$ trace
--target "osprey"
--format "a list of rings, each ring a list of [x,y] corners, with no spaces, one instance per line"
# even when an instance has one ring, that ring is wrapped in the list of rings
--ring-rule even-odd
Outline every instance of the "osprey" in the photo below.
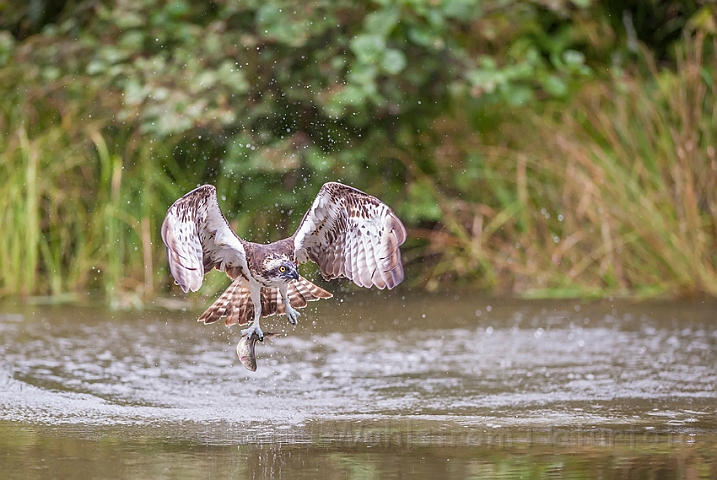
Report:
[[[295,309],[305,307],[309,301],[333,297],[330,293],[307,280],[298,273],[297,266],[310,260],[317,263],[324,279],[347,278],[362,287],[395,288],[404,278],[399,247],[406,240],[406,231],[400,220],[388,206],[376,198],[352,187],[334,181],[323,185],[293,236],[268,244],[258,244],[242,240],[230,227],[218,204],[215,186],[204,185],[184,195],[170,207],[162,226],[161,235],[166,246],[171,274],[184,292],[198,290],[206,273],[215,268],[226,273],[233,281],[225,291],[198,319],[208,325],[225,316],[227,325],[253,323],[240,334],[264,338],[259,322],[262,316],[285,314],[291,324],[296,324],[300,313]]]

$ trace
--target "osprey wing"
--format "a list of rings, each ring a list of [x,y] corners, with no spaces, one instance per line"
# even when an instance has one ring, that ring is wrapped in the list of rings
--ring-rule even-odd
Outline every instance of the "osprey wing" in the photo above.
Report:
[[[325,279],[345,277],[362,287],[393,288],[403,280],[404,276],[399,247],[406,239],[406,229],[392,210],[378,199],[354,188],[335,182],[325,183],[293,236],[296,262],[303,263],[310,259],[317,263]]]
[[[173,276],[184,292],[198,290],[202,283],[204,274],[214,268],[226,272],[232,279],[242,275],[248,277],[248,269],[245,251],[242,241],[231,229],[218,204],[215,187],[211,185],[204,185],[188,193],[176,201],[169,209],[162,225],[161,234],[167,249],[170,270]]]

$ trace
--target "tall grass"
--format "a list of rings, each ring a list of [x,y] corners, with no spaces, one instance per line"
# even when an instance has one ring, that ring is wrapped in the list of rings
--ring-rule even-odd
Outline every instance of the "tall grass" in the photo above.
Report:
[[[678,64],[676,71],[660,70],[651,64],[649,79],[631,78],[616,79],[614,88],[604,85],[580,98],[579,108],[560,117],[563,129],[545,140],[566,159],[563,196],[565,207],[574,207],[570,220],[574,231],[584,231],[589,225],[600,232],[600,237],[580,239],[587,256],[571,266],[567,280],[572,281],[596,268],[605,283],[622,290],[689,295],[706,294],[717,295],[717,162],[715,154],[717,99],[715,80],[717,62],[713,54],[705,54],[703,37],[686,40],[677,54]]]
[[[0,238],[0,295],[51,295],[55,298],[77,297],[80,292],[101,292],[115,302],[139,303],[153,294],[161,241],[158,234],[157,219],[162,217],[170,200],[177,197],[181,189],[173,185],[163,167],[171,147],[140,142],[130,134],[112,129],[100,121],[92,121],[88,112],[59,108],[49,100],[23,97],[19,95],[4,98],[0,114],[0,224],[4,226]]]
[[[624,75],[588,87],[566,107],[538,116],[530,114],[502,129],[503,145],[488,145],[466,131],[462,143],[442,146],[436,153],[436,169],[447,168],[458,172],[457,179],[446,179],[413,171],[428,188],[443,217],[442,228],[416,231],[428,241],[415,255],[437,259],[424,276],[430,287],[438,287],[440,278],[466,278],[481,285],[532,296],[621,295],[717,295],[717,160],[715,156],[717,97],[714,77],[717,70],[715,56],[702,50],[706,44],[712,53],[717,49],[700,36],[686,39],[678,55],[678,69],[662,71],[650,63],[648,75]],[[451,197],[465,173],[473,171],[474,188]]]

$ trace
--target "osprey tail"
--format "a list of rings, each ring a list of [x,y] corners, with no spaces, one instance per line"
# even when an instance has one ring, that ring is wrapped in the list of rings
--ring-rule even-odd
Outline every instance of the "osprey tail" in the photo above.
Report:
[[[226,317],[225,324],[229,326],[236,324],[242,325],[252,322],[254,318],[254,307],[250,294],[248,282],[244,278],[238,277],[215,302],[199,317],[198,321],[208,324],[215,322],[221,318]],[[326,298],[332,298],[332,294],[300,276],[300,278],[289,283],[288,292],[290,303],[293,308],[304,308],[308,302]],[[285,313],[285,307],[282,301],[278,288],[273,288],[262,287],[261,292],[261,305],[262,317]]]

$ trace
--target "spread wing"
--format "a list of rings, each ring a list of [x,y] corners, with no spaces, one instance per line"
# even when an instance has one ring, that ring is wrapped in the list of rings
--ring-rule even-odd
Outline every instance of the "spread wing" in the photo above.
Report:
[[[311,207],[305,215],[294,236],[295,260],[300,263],[311,260],[317,263],[324,278],[329,279],[344,277],[363,287],[393,288],[403,280],[404,276],[399,247],[406,239],[406,231],[400,220],[390,208],[378,199],[351,187],[335,182],[329,182],[322,187]]]
[[[202,283],[204,274],[214,268],[225,272],[232,278],[249,275],[245,252],[241,239],[233,232],[218,205],[215,186],[205,185],[188,193],[176,201],[169,209],[162,225],[162,238],[166,246],[170,270],[173,276],[184,292],[198,290]]]

